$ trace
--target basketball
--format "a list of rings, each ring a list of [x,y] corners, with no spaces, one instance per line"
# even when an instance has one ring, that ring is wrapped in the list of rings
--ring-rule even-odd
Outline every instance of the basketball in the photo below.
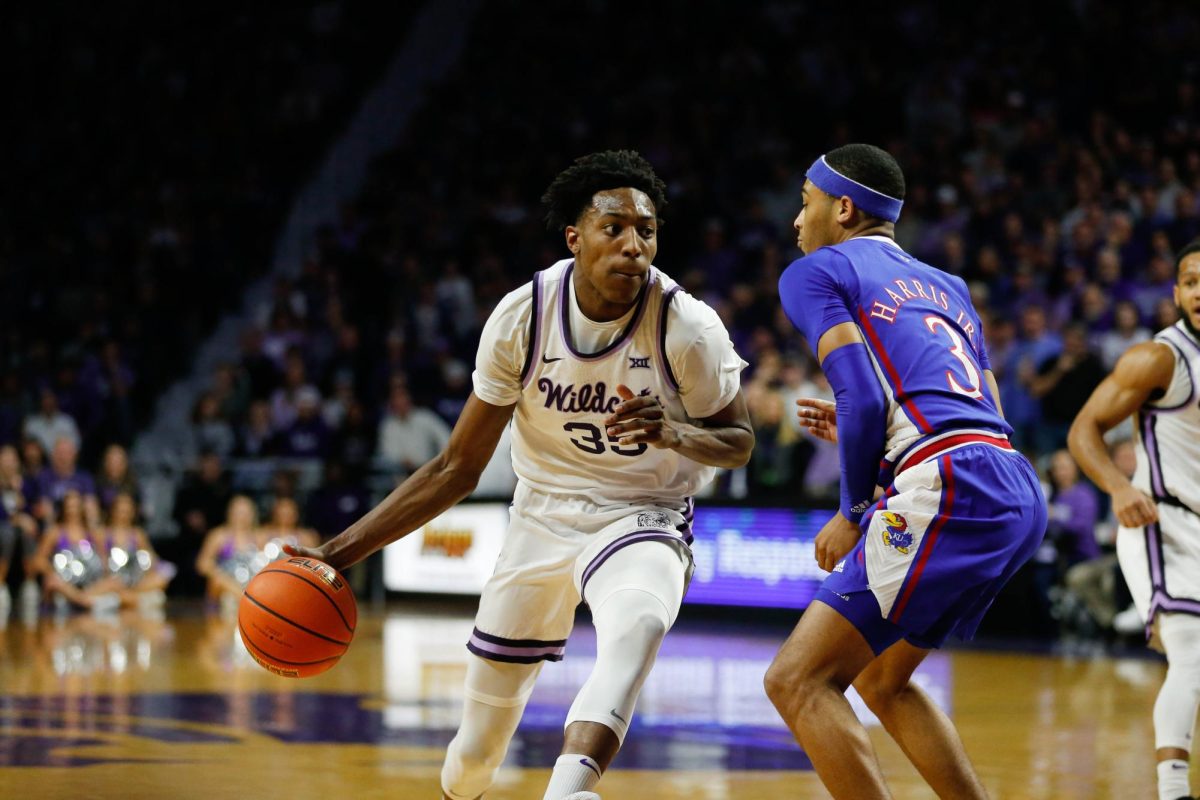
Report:
[[[350,645],[357,622],[357,608],[353,593],[344,579],[332,567],[313,559],[294,557],[267,565],[249,582],[240,601],[238,619],[240,633],[247,650],[262,667],[275,674],[285,677],[309,677],[328,670],[340,659]]]

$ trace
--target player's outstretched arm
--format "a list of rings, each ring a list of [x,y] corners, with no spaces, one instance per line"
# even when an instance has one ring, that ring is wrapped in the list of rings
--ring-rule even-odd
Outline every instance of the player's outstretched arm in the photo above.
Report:
[[[335,538],[316,548],[284,546],[292,554],[316,558],[339,570],[349,567],[390,543],[418,528],[467,496],[475,487],[515,409],[515,405],[497,406],[485,402],[472,393],[455,426],[445,449],[411,475],[373,509]]]
[[[657,398],[651,395],[636,395],[623,383],[615,388],[622,401],[605,421],[608,435],[623,445],[646,443],[658,448],[674,450],[698,463],[732,469],[747,464],[756,439],[742,390],[722,410],[693,424],[670,418]]]
[[[1103,435],[1136,411],[1149,400],[1166,390],[1171,381],[1175,363],[1170,347],[1153,341],[1134,346],[1120,358],[1111,374],[1097,387],[1072,424],[1068,437],[1068,447],[1080,467],[1097,486],[1112,497],[1114,514],[1122,525],[1134,528],[1157,520],[1157,511],[1153,500],[1131,485],[1129,479],[1119,470],[1110,457]]]

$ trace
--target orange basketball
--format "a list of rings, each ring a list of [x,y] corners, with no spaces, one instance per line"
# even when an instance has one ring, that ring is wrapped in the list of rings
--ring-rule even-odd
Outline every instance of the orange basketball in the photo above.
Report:
[[[357,622],[357,607],[352,591],[344,579],[330,566],[313,559],[295,557],[270,564],[250,580],[240,601],[238,620],[242,639],[250,653],[259,664],[270,672],[287,677],[306,677],[318,674],[332,667],[346,651],[352,639]]]

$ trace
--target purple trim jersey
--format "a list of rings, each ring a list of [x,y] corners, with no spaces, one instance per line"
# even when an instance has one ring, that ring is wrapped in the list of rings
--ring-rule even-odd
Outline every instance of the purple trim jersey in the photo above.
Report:
[[[979,429],[1011,434],[982,375],[990,367],[980,322],[964,281],[913,258],[890,239],[869,235],[818,250],[792,263],[780,279],[780,296],[785,311],[815,352],[821,335],[838,324],[849,322],[858,325],[872,358],[878,379],[889,401],[886,451],[888,463],[895,463],[907,447],[923,437],[955,429]]]

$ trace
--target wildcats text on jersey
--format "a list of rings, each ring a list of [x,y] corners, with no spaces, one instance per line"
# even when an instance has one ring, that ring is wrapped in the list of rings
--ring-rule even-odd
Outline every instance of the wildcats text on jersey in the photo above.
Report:
[[[538,390],[545,394],[544,407],[548,409],[553,406],[557,411],[565,413],[587,413],[612,414],[621,401],[616,394],[609,396],[607,384],[603,381],[581,384],[577,390],[575,384],[561,385],[546,377],[541,377],[537,382]],[[639,396],[649,395],[651,390],[647,387],[638,392]]]

